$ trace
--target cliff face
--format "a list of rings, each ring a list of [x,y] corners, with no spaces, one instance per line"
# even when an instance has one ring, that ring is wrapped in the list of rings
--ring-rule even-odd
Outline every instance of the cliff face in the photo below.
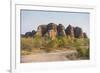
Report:
[[[78,27],[74,27],[70,25],[68,25],[68,28],[67,26],[65,30],[65,26],[64,28],[63,24],[60,24],[58,25],[54,23],[50,23],[46,25],[39,25],[36,32],[34,29],[32,32],[26,32],[25,35],[22,35],[23,38],[23,36],[26,37],[34,37],[34,35],[38,34],[42,37],[47,36],[47,35],[53,39],[55,39],[56,36],[69,36],[75,38],[87,38],[87,34],[84,32],[83,32],[82,28]]]

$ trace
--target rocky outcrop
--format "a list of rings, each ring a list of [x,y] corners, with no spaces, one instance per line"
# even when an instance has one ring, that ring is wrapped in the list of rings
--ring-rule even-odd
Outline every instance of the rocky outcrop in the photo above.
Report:
[[[83,32],[81,28],[79,27],[75,27],[74,30],[74,37],[77,38],[83,38]]]
[[[37,30],[37,34],[42,36],[43,37],[48,35],[48,36],[53,38],[54,39],[57,35],[57,25],[54,23],[50,23],[47,25],[39,25]]]
[[[26,32],[25,35],[23,33],[22,37],[35,37],[33,36],[37,33],[36,32],[34,29],[32,32]]]
[[[74,26],[73,28],[70,24],[66,29],[65,31],[67,36],[74,37]]]
[[[65,27],[61,24],[60,24],[57,26],[57,30],[58,36],[66,36],[65,29]]]
[[[49,23],[47,26],[47,30],[48,34],[51,39],[55,39],[57,35],[57,25],[54,23]]]
[[[53,39],[57,38],[55,37],[58,36],[65,36],[69,37],[69,36],[73,38],[88,38],[86,33],[84,32],[83,32],[82,28],[78,27],[74,27],[69,24],[67,28],[65,30],[65,26],[64,28],[63,24],[60,24],[58,25],[54,23],[50,23],[46,25],[39,25],[36,32],[34,29],[32,32],[26,32],[25,35],[20,35],[23,37],[35,37],[33,36],[37,34],[40,35],[42,37],[47,36],[51,37]]]
[[[74,27],[70,25],[65,29],[65,31],[67,36],[68,36],[76,38],[87,38],[87,36],[85,32],[83,32],[82,28],[78,27]]]
[[[42,36],[44,36],[47,31],[47,25],[39,25],[37,29],[37,33],[38,33]]]
[[[48,31],[51,30],[57,31],[57,24],[53,23],[50,23],[47,25],[47,29]]]

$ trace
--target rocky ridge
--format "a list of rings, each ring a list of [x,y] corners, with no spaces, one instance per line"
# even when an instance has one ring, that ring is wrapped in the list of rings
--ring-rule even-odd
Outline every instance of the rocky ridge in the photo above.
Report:
[[[25,37],[33,37],[37,34],[38,34],[42,37],[44,37],[48,35],[49,36],[52,38],[55,38],[57,36],[64,36],[76,38],[87,38],[87,34],[84,32],[83,32],[82,28],[78,27],[73,27],[73,26],[69,24],[66,28],[62,25],[64,24],[58,24],[58,25],[54,23],[50,23],[46,25],[39,25],[36,31],[34,30],[31,31],[33,32],[27,32],[24,34],[20,36]]]

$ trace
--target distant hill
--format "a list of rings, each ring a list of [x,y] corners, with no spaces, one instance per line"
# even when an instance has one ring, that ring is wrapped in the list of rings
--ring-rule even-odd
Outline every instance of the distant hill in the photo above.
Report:
[[[48,36],[52,38],[53,39],[57,36],[63,36],[75,38],[88,38],[86,33],[81,29],[83,28],[81,28],[77,26],[78,27],[73,27],[73,26],[69,24],[66,28],[62,25],[64,24],[58,24],[58,25],[54,23],[50,23],[46,25],[39,25],[36,31],[34,30],[31,31],[33,32],[26,32],[25,34],[21,34],[22,37],[27,37],[25,38],[29,37],[33,37],[37,34],[41,36],[42,37]]]

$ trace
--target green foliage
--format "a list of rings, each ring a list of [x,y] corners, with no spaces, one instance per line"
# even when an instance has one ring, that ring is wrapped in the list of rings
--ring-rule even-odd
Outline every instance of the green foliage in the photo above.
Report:
[[[34,39],[30,38],[25,39],[27,38],[21,38],[21,49],[24,50],[31,51],[32,47],[32,40]]]
[[[86,58],[90,59],[89,58],[89,39],[84,38],[76,39],[75,37],[73,45],[76,49],[78,52],[79,57]]]
[[[49,40],[47,44],[47,47],[50,48],[57,48],[57,40],[56,39],[54,40]]]
[[[84,58],[88,58],[89,60],[89,49],[85,48],[77,48],[78,53],[79,57]]]
[[[39,35],[35,35],[35,37],[31,39],[34,39],[32,41],[33,47],[38,48],[42,47],[42,42],[43,38]]]
[[[62,36],[58,37],[57,36],[57,41],[58,47],[64,48],[65,47],[68,45],[68,39],[65,37],[60,37]]]
[[[89,39],[83,38],[78,39],[80,38],[74,38],[74,42],[73,45],[76,46],[88,46],[89,44]]]

